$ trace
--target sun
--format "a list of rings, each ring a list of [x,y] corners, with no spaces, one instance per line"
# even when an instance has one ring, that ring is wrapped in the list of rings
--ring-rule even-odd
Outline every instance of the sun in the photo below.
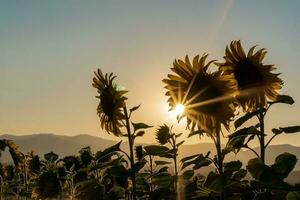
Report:
[[[174,109],[170,111],[170,114],[175,117],[182,115],[185,109],[184,105],[182,104],[177,104]]]

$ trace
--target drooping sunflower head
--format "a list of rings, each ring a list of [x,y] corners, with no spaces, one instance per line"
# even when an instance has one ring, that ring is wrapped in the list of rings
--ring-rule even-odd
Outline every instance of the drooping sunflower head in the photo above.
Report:
[[[125,106],[125,102],[127,98],[123,95],[127,92],[123,90],[119,90],[113,81],[116,77],[112,73],[103,75],[102,71],[99,69],[95,72],[95,76],[93,79],[93,87],[97,88],[98,94],[100,95],[96,97],[100,100],[97,110],[98,116],[100,117],[101,127],[109,133],[111,133],[117,136],[121,136],[121,127],[123,126],[121,120],[125,119],[124,118],[123,107]]]
[[[229,78],[231,75],[222,74],[220,71],[212,72],[207,72],[210,65],[214,60],[204,63],[208,55],[204,54],[201,58],[197,54],[191,63],[187,55],[184,60],[175,60],[171,69],[176,75],[169,74],[167,79],[162,80],[166,84],[165,88],[167,89],[166,95],[169,97],[168,102],[171,109],[175,108],[177,104],[181,104],[185,107],[184,112],[179,118],[187,117],[187,124],[191,131],[200,131],[201,133],[205,133],[210,136],[214,135],[216,131],[220,131],[222,123],[228,130],[230,120],[234,117],[235,107],[232,101],[231,94],[235,92],[236,88],[236,84]]]
[[[171,137],[170,132],[170,128],[166,125],[165,124],[161,126],[157,129],[156,134],[156,140],[162,145],[166,144],[170,138]]]
[[[274,65],[267,65],[263,64],[263,60],[267,52],[265,49],[261,49],[255,52],[254,53],[255,46],[252,47],[246,55],[240,41],[232,41],[230,45],[226,47],[225,56],[224,55],[225,63],[219,63],[219,69],[226,74],[232,74],[237,83],[238,93],[237,98],[244,111],[248,111],[250,112],[260,107],[265,107],[268,100],[273,101],[277,99],[278,91],[281,87],[283,83],[278,74],[273,73],[271,72],[275,69]]]

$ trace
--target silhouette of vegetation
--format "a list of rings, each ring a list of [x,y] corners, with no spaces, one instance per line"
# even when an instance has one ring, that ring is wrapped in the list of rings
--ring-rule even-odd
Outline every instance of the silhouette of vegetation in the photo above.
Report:
[[[187,137],[199,136],[199,142],[205,134],[214,142],[216,156],[209,152],[199,152],[193,155],[187,155],[179,160],[178,153],[185,140],[185,134],[174,132],[172,127],[165,124],[158,126],[155,133],[157,144],[141,145],[136,145],[136,138],[144,136],[152,126],[142,122],[133,122],[132,115],[139,110],[140,105],[128,109],[126,93],[115,81],[116,77],[112,73],[104,75],[100,69],[96,70],[92,85],[97,89],[99,102],[97,109],[101,128],[119,138],[124,137],[128,142],[129,152],[124,151],[121,147],[121,141],[107,148],[93,152],[91,148],[87,146],[79,150],[77,154],[61,157],[53,151],[46,153],[42,159],[32,151],[25,154],[21,152],[12,140],[0,139],[0,153],[8,149],[13,162],[8,164],[0,163],[0,199],[42,199],[99,200],[121,199],[130,200],[182,200],[186,199],[213,200],[257,200],[261,199],[280,200],[295,200],[300,199],[300,184],[291,185],[285,182],[285,178],[292,172],[297,162],[297,157],[291,153],[283,152],[277,156],[272,165],[266,164],[266,150],[272,141],[280,135],[300,132],[300,126],[274,127],[271,131],[271,135],[265,128],[265,119],[269,110],[274,106],[280,104],[292,105],[294,101],[291,96],[278,94],[283,84],[278,72],[274,74],[275,66],[262,63],[267,52],[264,48],[254,52],[255,47],[250,48],[246,55],[240,41],[233,41],[226,47],[223,63],[212,60],[206,62],[208,54],[197,55],[191,61],[187,55],[184,60],[175,60],[171,69],[174,74],[169,74],[163,81],[171,110],[175,109],[177,105],[183,105],[184,109],[177,117],[178,121],[187,120]],[[227,161],[226,156],[232,153],[237,154],[243,149],[250,150],[255,157],[243,164],[240,160]],[[208,175],[202,175],[200,169],[210,166]],[[258,140],[259,148],[254,148],[253,140]]]

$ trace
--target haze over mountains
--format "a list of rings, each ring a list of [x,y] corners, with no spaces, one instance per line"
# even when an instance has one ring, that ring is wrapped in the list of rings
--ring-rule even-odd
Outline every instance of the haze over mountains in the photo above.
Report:
[[[102,150],[118,142],[117,141],[109,140],[89,135],[66,136],[51,134],[34,134],[30,135],[19,136],[9,135],[1,135],[0,139],[8,139],[12,140],[19,146],[20,150],[24,153],[32,150],[43,158],[44,154],[52,151],[56,153],[61,157],[68,155],[76,155],[81,148],[88,146],[90,146],[94,152],[98,150]],[[288,152],[293,154],[300,158],[300,147],[293,146],[289,145],[270,145],[266,153],[267,157],[266,162],[271,164],[275,161],[276,156],[284,152]],[[211,143],[198,143],[200,144],[184,145],[182,146],[179,152],[179,157],[181,158],[184,156],[192,155],[198,153],[205,153],[210,150],[214,155],[214,145]],[[240,152],[236,155],[232,153],[227,158],[227,160],[233,160],[237,159],[241,160],[245,165],[249,159],[254,157],[254,155],[251,151],[247,150]],[[295,172],[291,173],[291,174],[287,181],[294,183],[296,182],[300,182],[300,160],[295,167]],[[1,158],[1,162],[11,162],[8,152],[3,153]],[[122,148],[126,151],[128,150],[126,141],[122,143]],[[141,145],[147,145],[146,143]]]

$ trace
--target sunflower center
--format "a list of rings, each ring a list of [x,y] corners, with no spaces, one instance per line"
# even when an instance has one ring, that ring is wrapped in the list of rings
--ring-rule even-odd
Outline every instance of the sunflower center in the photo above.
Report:
[[[222,106],[220,101],[215,101],[216,99],[221,97],[223,96],[221,91],[213,84],[213,79],[212,81],[209,77],[198,74],[196,77],[194,82],[191,88],[189,93],[188,98],[189,99],[193,98],[193,100],[188,104],[193,105],[200,105],[194,107],[195,111],[205,113],[210,115],[216,113],[218,109]]]
[[[236,67],[234,69],[234,74],[237,81],[240,89],[247,89],[255,87],[259,85],[263,82],[263,77],[260,72],[257,65],[253,64],[253,62],[247,59],[246,59],[237,63]]]
[[[100,96],[100,100],[102,109],[105,114],[106,115],[110,118],[112,118],[114,114],[114,110],[116,105],[115,103],[114,96],[112,93],[112,89],[110,87],[106,87],[102,92]]]

